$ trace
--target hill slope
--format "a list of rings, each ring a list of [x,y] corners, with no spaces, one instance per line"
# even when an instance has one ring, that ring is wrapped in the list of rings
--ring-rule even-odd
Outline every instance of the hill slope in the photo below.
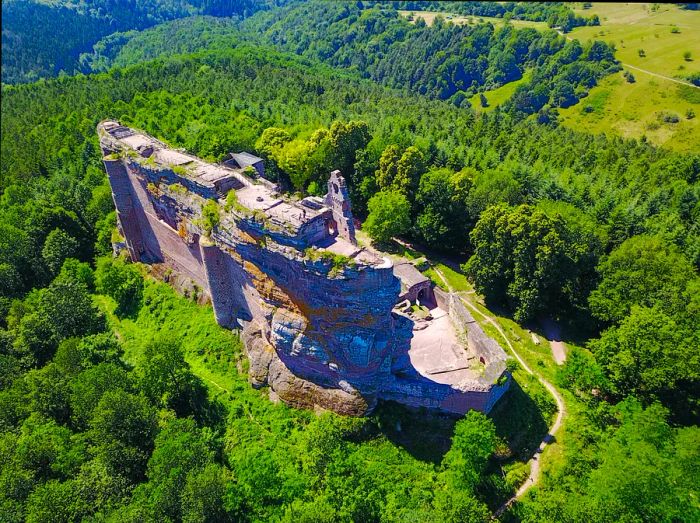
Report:
[[[246,0],[160,0],[118,0],[114,1],[90,0],[76,3],[69,0],[61,0],[51,3],[34,0],[10,0],[2,2],[2,83],[32,82],[40,78],[73,73],[79,70],[78,60],[80,53],[89,52],[100,39],[112,33],[143,29],[170,20],[198,14],[206,14],[218,16],[247,16],[260,9],[268,8],[271,3]]]
[[[693,87],[680,83],[692,84],[690,77],[700,84],[700,11],[684,9],[674,4],[594,4],[586,13],[597,13],[602,21],[599,28],[587,27],[573,30],[570,37],[603,39],[616,47],[616,56],[636,80],[630,84],[622,74],[606,78],[599,86],[591,90],[591,99],[561,112],[564,125],[593,132],[612,132],[627,137],[646,137],[653,143],[677,150],[690,151],[700,150],[700,87]],[[686,52],[691,54],[688,61],[684,56]]]

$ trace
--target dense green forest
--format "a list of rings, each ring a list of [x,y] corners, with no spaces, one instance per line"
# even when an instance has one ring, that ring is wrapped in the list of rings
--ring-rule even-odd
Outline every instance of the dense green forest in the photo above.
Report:
[[[463,269],[486,300],[523,323],[543,315],[556,317],[585,340],[586,349],[573,349],[557,380],[574,415],[567,426],[563,459],[538,488],[503,517],[523,521],[695,521],[700,517],[698,403],[700,364],[700,155],[670,153],[643,142],[587,135],[553,126],[543,108],[476,114],[439,92],[440,64],[425,62],[433,77],[408,79],[389,69],[388,55],[419,61],[418,46],[463,39],[495,75],[499,53],[517,52],[520,39],[548,50],[530,64],[538,78],[557,78],[564,66],[574,78],[614,65],[607,46],[567,44],[557,35],[494,28],[414,27],[389,12],[333,4],[310,13],[304,4],[261,13],[243,23],[190,17],[126,37],[111,72],[2,87],[0,242],[0,515],[7,521],[486,521],[527,475],[523,464],[535,449],[556,409],[546,391],[512,364],[517,383],[490,418],[473,413],[458,422],[403,411],[390,404],[363,421],[305,412],[274,404],[247,385],[239,338],[215,325],[211,310],[148,278],[141,268],[110,257],[115,220],[109,187],[101,165],[95,127],[99,120],[113,117],[208,159],[218,160],[231,150],[250,150],[265,157],[268,169],[292,190],[317,194],[331,168],[341,168],[348,179],[354,208],[378,242],[398,234],[432,250],[467,259]],[[353,41],[337,42],[333,31],[354,33]],[[530,54],[520,54],[516,66],[520,74]],[[142,55],[132,41],[150,41]],[[258,40],[240,38],[259,29]],[[172,44],[177,57],[162,52]]]
[[[457,106],[469,107],[468,98],[478,92],[492,89],[521,78],[526,69],[534,69],[535,74],[519,88],[506,108],[514,114],[533,114],[542,110],[542,119],[551,119],[551,108],[567,107],[578,102],[599,79],[620,69],[611,48],[602,42],[590,42],[583,45],[577,41],[568,42],[554,30],[543,32],[532,29],[516,29],[511,26],[496,30],[492,24],[464,26],[439,21],[430,27],[421,22],[412,24],[392,10],[350,3],[309,2],[290,4],[284,8],[261,13],[239,24],[213,24],[201,19],[183,20],[157,27],[150,31],[113,35],[95,44],[93,52],[80,57],[84,70],[101,71],[114,64],[123,66],[158,56],[213,48],[236,47],[241,41],[273,45],[277,48],[326,62],[335,67],[346,68],[391,87],[404,88],[433,98],[448,99]]]
[[[274,2],[243,0],[153,0],[143,1],[123,0],[109,1],[99,0],[43,2],[32,0],[10,0],[2,2],[2,83],[32,82],[40,78],[73,73],[82,70],[79,64],[79,54],[91,51],[93,47],[102,37],[131,30],[141,30],[171,20],[199,14],[230,17],[234,16],[245,17],[261,9],[269,8]]]
[[[312,2],[271,11],[248,21],[245,26],[283,49],[322,60],[338,67],[347,67],[387,85],[404,88],[461,105],[478,90],[494,88],[520,78],[525,68],[537,66],[538,76],[526,87],[533,93],[531,101],[519,103],[518,109],[529,114],[540,110],[547,102],[556,107],[565,107],[574,103],[601,77],[618,68],[611,48],[599,41],[584,48],[577,42],[568,42],[554,31],[540,32],[533,29],[516,30],[510,26],[498,31],[490,24],[480,24],[473,27],[438,22],[429,27],[422,23],[411,24],[393,10],[361,9],[352,4]]]

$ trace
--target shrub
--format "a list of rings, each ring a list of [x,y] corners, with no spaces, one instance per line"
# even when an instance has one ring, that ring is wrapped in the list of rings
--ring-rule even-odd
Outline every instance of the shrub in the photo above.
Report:
[[[678,114],[666,111],[661,111],[658,116],[659,121],[666,123],[674,124],[680,122],[680,117]]]
[[[227,212],[233,210],[243,214],[247,214],[250,210],[240,203],[237,196],[236,192],[232,188],[227,194],[224,209]]]
[[[135,266],[127,263],[121,258],[114,259],[105,257],[98,260],[95,276],[95,284],[98,293],[112,297],[117,303],[117,308],[115,312],[118,316],[125,316],[135,313],[140,307],[144,288],[143,277]]]
[[[219,206],[214,200],[208,200],[202,207],[201,225],[207,236],[211,235],[212,231],[219,225],[220,221]]]

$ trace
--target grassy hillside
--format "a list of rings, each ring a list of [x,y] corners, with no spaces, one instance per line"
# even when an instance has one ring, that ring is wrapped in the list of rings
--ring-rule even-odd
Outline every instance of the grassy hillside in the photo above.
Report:
[[[688,110],[700,115],[700,89],[675,83],[634,71],[636,83],[630,84],[624,78],[622,72],[602,80],[599,85],[592,89],[588,97],[576,105],[560,111],[560,121],[568,127],[593,133],[607,133],[612,132],[628,138],[646,136],[651,143],[679,151],[693,152],[700,149],[700,121],[697,116],[689,120],[686,116]]]
[[[641,4],[595,3],[591,9],[576,11],[580,13],[596,13],[600,18],[602,24],[598,27],[579,27],[572,30],[571,36],[580,40],[595,39],[602,39],[616,46],[618,59],[627,64],[669,77],[682,77],[691,72],[700,72],[700,11],[687,10],[673,4]],[[693,60],[687,62],[682,55],[686,51],[691,51]],[[639,49],[644,50],[644,56],[640,56]]]
[[[688,110],[700,115],[700,88],[685,86],[675,81],[700,72],[700,12],[687,10],[671,4],[635,4],[594,4],[591,9],[576,11],[598,14],[601,20],[601,27],[582,27],[572,30],[571,37],[583,40],[591,38],[602,39],[616,46],[616,56],[633,75],[636,82],[628,83],[620,73],[605,79],[592,89],[588,98],[576,105],[560,111],[564,125],[596,133],[611,132],[627,137],[647,137],[652,143],[681,151],[697,151],[700,147],[700,118],[687,118]],[[690,61],[683,58],[686,51],[691,53]]]
[[[225,17],[246,17],[258,10],[270,8],[272,4],[266,1],[236,0],[140,0],[136,3],[129,0],[92,0],[88,2],[74,2],[66,0],[8,0],[2,2],[2,82],[10,84],[31,82],[43,78],[91,71],[78,61],[81,54],[104,48],[103,38],[111,36],[111,44],[124,37],[124,31],[139,31],[168,21],[198,14]]]
[[[571,128],[595,134],[611,133],[628,138],[646,137],[651,143],[679,151],[696,151],[700,149],[700,118],[692,115],[700,115],[700,88],[689,85],[688,76],[700,73],[700,12],[683,9],[676,5],[666,4],[650,4],[594,3],[590,9],[583,9],[582,4],[576,4],[575,14],[587,16],[598,15],[602,25],[577,27],[566,38],[582,41],[602,40],[615,46],[617,59],[624,63],[624,70],[601,80],[597,86],[592,88],[588,97],[577,104],[559,110],[561,123]],[[506,22],[501,18],[467,16],[429,11],[400,11],[403,15],[414,19],[423,18],[430,26],[438,15],[458,25],[472,25],[482,20],[501,27]],[[485,110],[490,111],[510,98],[519,85],[526,83],[527,79],[523,78],[484,93],[490,105]],[[548,25],[544,22],[512,20],[514,26],[546,30]],[[475,109],[481,110],[480,96],[471,97],[470,102]],[[634,83],[628,82],[624,75],[626,70],[634,76]],[[689,59],[684,55],[690,51]]]
[[[485,107],[482,106],[480,96],[477,94],[470,98],[470,102],[475,110],[480,111],[491,111],[509,99],[514,93],[517,87],[530,81],[532,74],[532,70],[529,69],[524,72],[522,77],[518,80],[514,81],[492,90],[483,93],[486,98],[488,105]]]

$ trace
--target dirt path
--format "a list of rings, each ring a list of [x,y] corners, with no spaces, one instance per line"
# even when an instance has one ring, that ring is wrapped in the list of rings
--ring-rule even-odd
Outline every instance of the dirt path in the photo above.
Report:
[[[656,77],[683,85],[689,86],[700,90],[700,87],[688,82],[666,76],[655,73],[626,63],[620,62],[625,67]]]
[[[490,324],[498,331],[510,350],[524,370],[535,377],[547,390],[553,397],[557,405],[557,414],[553,423],[547,435],[545,436],[529,461],[530,467],[530,472],[527,478],[514,495],[501,506],[494,514],[495,518],[499,517],[508,507],[521,497],[538,481],[540,472],[540,460],[539,458],[545,447],[555,441],[555,435],[561,427],[566,411],[564,400],[554,386],[537,373],[533,371],[516,351],[500,326],[494,319],[484,314],[466,298],[461,297],[463,303]]]
[[[534,376],[547,390],[553,397],[557,405],[557,415],[547,435],[545,436],[529,461],[530,467],[530,472],[527,478],[514,495],[499,507],[494,514],[494,519],[499,517],[509,507],[522,496],[538,481],[540,472],[540,462],[539,458],[545,447],[555,441],[555,435],[561,427],[566,411],[565,403],[561,395],[552,384],[547,381],[540,375],[532,370],[524,360],[517,352],[501,327],[493,318],[481,312],[468,298],[469,294],[462,292],[456,293],[465,305],[497,330],[516,359],[525,371]],[[436,274],[440,277],[450,292],[454,292],[451,286],[440,270],[435,268]]]
[[[561,328],[555,321],[550,318],[545,318],[540,321],[546,338],[549,341],[552,351],[553,358],[558,365],[562,365],[566,359],[566,346],[561,340]]]

